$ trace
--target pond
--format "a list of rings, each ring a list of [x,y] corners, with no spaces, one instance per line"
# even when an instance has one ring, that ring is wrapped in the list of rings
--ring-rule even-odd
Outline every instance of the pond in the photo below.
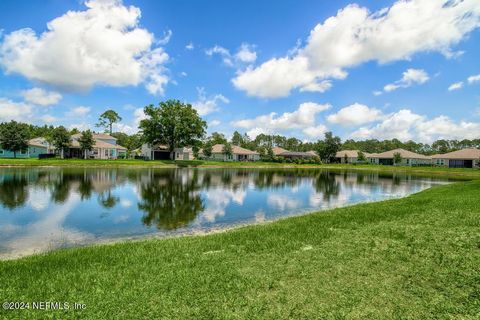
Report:
[[[153,169],[32,168],[0,168],[0,259],[7,259],[61,248],[120,239],[141,237],[147,235],[164,236],[195,233],[266,221],[313,211],[359,203],[405,196],[447,181],[442,179],[420,177],[404,174],[383,174],[372,172],[346,171],[331,171],[323,169]]]

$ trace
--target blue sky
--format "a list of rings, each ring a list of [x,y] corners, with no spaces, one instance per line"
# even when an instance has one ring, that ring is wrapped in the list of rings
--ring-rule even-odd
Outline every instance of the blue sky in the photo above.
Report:
[[[417,0],[405,1],[266,1],[117,1],[113,0],[69,1],[5,1],[0,1],[0,121],[18,120],[39,124],[50,124],[93,129],[99,115],[108,108],[116,109],[124,119],[116,129],[130,133],[135,132],[143,106],[172,98],[192,103],[209,124],[209,132],[219,131],[229,135],[235,130],[248,133],[253,137],[259,133],[277,133],[306,140],[318,140],[327,129],[344,138],[413,139],[428,143],[440,138],[480,138],[480,3],[476,0],[454,1]]]

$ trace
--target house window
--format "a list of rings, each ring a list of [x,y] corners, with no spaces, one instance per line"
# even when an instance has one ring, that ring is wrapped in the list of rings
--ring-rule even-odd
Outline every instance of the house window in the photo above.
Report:
[[[108,156],[108,149],[105,149],[105,156]]]
[[[25,150],[21,150],[20,153],[22,155],[24,155],[28,152]]]
[[[4,155],[4,150],[2,149],[0,149],[0,155]]]

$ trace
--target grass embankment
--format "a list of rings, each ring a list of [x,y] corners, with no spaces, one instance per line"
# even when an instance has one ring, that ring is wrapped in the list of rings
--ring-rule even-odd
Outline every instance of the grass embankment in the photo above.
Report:
[[[480,180],[435,187],[402,199],[352,206],[211,235],[143,241],[63,250],[13,261],[0,262],[0,296],[3,301],[61,301],[86,303],[87,307],[84,311],[0,311],[0,318],[44,318],[48,316],[60,318],[117,319],[210,319],[214,318],[247,319],[480,319],[480,210],[479,201]]]
[[[197,160],[189,161],[173,161],[169,160],[161,161],[127,160],[94,160],[72,159],[47,159],[43,160],[33,159],[0,159],[0,167],[39,167],[43,166],[66,167],[95,167],[110,168],[135,167],[140,168],[144,167],[149,168],[168,168],[183,167],[216,168],[314,168],[337,169],[362,170],[385,172],[415,173],[432,175],[453,176],[462,176],[470,178],[480,178],[480,170],[476,169],[460,168],[432,167],[383,166],[379,165],[324,164],[320,165],[312,164],[298,164],[286,163],[264,162],[259,161],[255,162],[235,162],[201,161]]]

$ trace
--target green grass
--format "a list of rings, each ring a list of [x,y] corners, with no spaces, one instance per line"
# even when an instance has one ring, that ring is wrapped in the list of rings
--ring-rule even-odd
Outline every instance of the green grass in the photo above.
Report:
[[[46,317],[96,319],[371,319],[480,319],[480,208],[479,203],[480,180],[434,187],[402,199],[351,206],[205,236],[197,236],[143,241],[63,250],[17,260],[0,262],[0,296],[3,301],[61,301],[86,303],[88,309],[81,311],[0,311],[0,318],[42,319]]]

